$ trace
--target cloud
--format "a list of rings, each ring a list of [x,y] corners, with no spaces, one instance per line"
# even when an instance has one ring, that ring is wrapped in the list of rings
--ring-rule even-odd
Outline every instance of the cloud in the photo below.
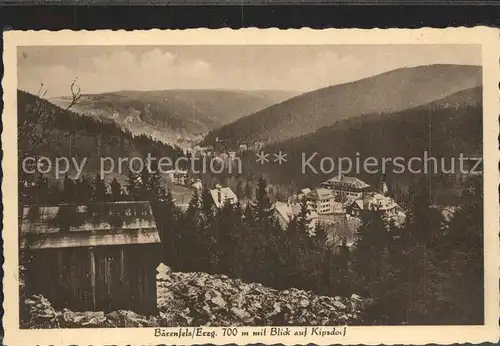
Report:
[[[481,64],[480,48],[469,45],[417,45],[351,45],[309,46],[204,46],[130,47],[111,46],[93,47],[25,47],[19,57],[18,74],[19,88],[36,93],[42,81],[48,90],[48,97],[67,95],[72,81],[77,77],[83,93],[95,93],[124,90],[195,89],[282,89],[307,91],[364,78],[398,68],[438,63],[471,64]]]
[[[176,61],[176,56],[170,52],[162,51],[157,48],[152,50],[148,51],[141,55],[140,59],[141,61],[141,65],[144,66],[171,65]]]
[[[355,57],[350,55],[341,56],[333,51],[325,51],[315,55],[314,59],[308,62],[291,67],[288,76],[290,85],[300,85],[305,90],[309,90],[347,82],[364,77],[367,72],[362,70],[363,65],[361,61]]]
[[[120,90],[143,90],[166,89],[178,87],[179,84],[187,86],[210,73],[211,67],[209,63],[202,59],[180,60],[175,54],[156,48],[140,53],[134,53],[127,51],[113,51],[89,57],[78,57],[73,61],[71,68],[63,64],[53,65],[38,64],[30,66],[24,66],[19,69],[18,78],[19,88],[32,92],[37,92],[42,81],[49,92],[46,96],[50,97],[68,94],[71,82],[78,76],[78,83],[83,93],[95,93]]]

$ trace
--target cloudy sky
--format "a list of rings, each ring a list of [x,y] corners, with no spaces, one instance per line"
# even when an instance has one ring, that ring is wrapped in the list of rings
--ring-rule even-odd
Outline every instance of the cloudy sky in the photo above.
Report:
[[[34,93],[38,91],[42,82],[48,97],[68,95],[71,82],[77,77],[83,93],[95,93],[122,90],[197,89],[238,89],[243,90],[272,89],[308,91],[331,85],[352,81],[397,68],[441,63],[481,65],[481,56],[479,46],[461,45],[366,45],[362,46],[334,45],[315,46],[70,46],[60,47],[54,46],[18,47],[18,88]]]

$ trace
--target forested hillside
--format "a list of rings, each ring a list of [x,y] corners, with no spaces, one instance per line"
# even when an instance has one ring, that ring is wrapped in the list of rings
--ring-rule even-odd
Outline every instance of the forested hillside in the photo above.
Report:
[[[322,127],[331,125],[337,121],[371,113],[387,114],[401,111],[430,103],[460,91],[481,86],[481,68],[477,66],[453,65],[430,65],[395,70],[371,77],[348,83],[331,86],[300,95],[287,101],[267,108],[222,127],[211,132],[205,139],[205,143],[213,143],[216,137],[230,143],[253,142],[258,141],[277,142],[314,132]]]
[[[356,158],[360,158],[361,168],[360,172],[353,171],[350,175],[357,175],[376,187],[383,172],[372,174],[363,169],[362,160],[373,156],[380,164],[383,158],[403,157],[407,160],[412,157],[423,158],[425,152],[439,160],[445,157],[446,169],[451,169],[450,157],[458,159],[461,153],[466,157],[477,157],[482,155],[482,125],[481,88],[465,91],[473,97],[469,102],[452,105],[449,100],[458,99],[458,95],[454,95],[427,105],[400,112],[383,114],[370,114],[338,122],[313,133],[262,148],[265,153],[275,153],[281,150],[286,153],[288,162],[281,165],[275,164],[269,170],[270,163],[263,165],[255,162],[255,153],[243,154],[245,171],[255,176],[265,175],[273,184],[292,184],[298,187],[312,186],[338,173],[337,169],[333,172],[325,174],[320,171],[320,162],[323,157],[331,157],[337,165],[338,158],[351,158],[355,169]],[[410,172],[403,172],[403,174],[392,174],[394,167],[390,161],[386,165],[385,177],[388,183],[410,185],[415,175]],[[437,182],[441,178],[452,182],[446,188],[452,188],[455,180],[455,174],[439,175],[433,182],[442,189],[444,181]],[[309,169],[302,173],[303,154],[306,159],[315,155],[310,164],[318,170],[317,174]],[[429,165],[431,175],[435,169]],[[460,169],[457,162],[456,170]]]
[[[211,130],[296,95],[297,93],[277,90],[262,91],[202,90],[154,90],[152,91],[119,91],[107,93],[83,95],[77,104],[73,106],[74,110],[102,120],[110,120],[127,129],[135,135],[144,134],[168,143],[182,143],[189,142],[189,138],[199,136]],[[71,97],[59,97],[49,100],[54,104],[64,107],[71,101]]]
[[[158,156],[166,156],[174,159],[183,154],[180,149],[150,138],[144,135],[136,136],[121,128],[110,120],[98,119],[62,109],[43,99],[31,94],[18,90],[18,122],[21,127],[25,121],[35,122],[42,116],[44,121],[37,124],[38,132],[43,133],[47,132],[47,136],[32,148],[27,138],[19,138],[19,151],[24,155],[31,155],[35,157],[46,156],[52,159],[56,157],[64,157],[73,158],[80,162],[84,158],[88,158],[85,172],[96,173],[101,157],[113,157],[117,162],[118,158],[144,157],[149,153]]]

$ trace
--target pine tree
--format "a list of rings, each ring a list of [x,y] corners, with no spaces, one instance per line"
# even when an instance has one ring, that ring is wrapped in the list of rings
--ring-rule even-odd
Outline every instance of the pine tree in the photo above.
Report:
[[[65,177],[63,184],[62,197],[62,201],[66,203],[72,203],[76,202],[77,198],[75,189],[76,190],[74,181],[66,174]]]
[[[93,192],[93,188],[91,180],[85,175],[83,175],[76,184],[77,196],[79,202],[87,202],[91,200],[92,198]]]
[[[300,210],[299,212],[296,216],[296,231],[305,234],[310,235],[312,231],[311,222],[311,218],[310,216],[311,214],[307,199],[304,196],[300,201]]]
[[[435,243],[442,243],[440,239],[442,231],[443,218],[439,209],[431,207],[432,201],[431,191],[432,185],[431,176],[426,176],[415,183],[410,189],[410,200],[408,220],[405,229],[407,234],[402,238],[405,242],[403,250],[406,254],[407,267],[401,268],[399,272],[405,282],[411,283],[411,287],[407,287],[400,295],[405,297],[406,313],[411,323],[416,323],[429,324],[428,316],[432,315],[430,310],[434,309],[432,299],[432,278],[437,274],[435,265],[433,259],[435,252]]]
[[[236,194],[239,200],[241,200],[245,199],[246,195],[245,188],[243,180],[239,180],[236,186]]]
[[[110,184],[111,192],[111,196],[113,201],[120,201],[122,198],[122,189],[121,185],[115,177]]]
[[[179,249],[183,249],[182,254],[179,259],[185,270],[189,270],[189,271],[206,269],[207,263],[202,262],[204,247],[205,243],[209,248],[211,245],[210,239],[205,239],[201,236],[199,219],[200,205],[199,197],[197,191],[195,190],[191,198],[187,209],[182,218],[180,228],[179,226],[181,239],[180,240],[181,244]],[[194,256],[193,257],[193,253],[198,255]]]
[[[142,199],[149,199],[151,192],[150,180],[151,174],[151,168],[149,167],[144,166],[142,170],[139,175],[140,177],[140,183],[141,181],[140,188],[141,192],[140,193]]]
[[[104,202],[108,200],[108,188],[106,182],[98,176],[94,179],[93,190],[93,198],[92,196],[93,201],[102,202]]]
[[[156,165],[151,171],[146,178],[149,180],[145,181],[146,188],[152,199],[159,200],[165,198],[166,192],[163,180],[160,174],[158,165]]]
[[[201,210],[203,215],[206,220],[210,220],[213,218],[214,214],[214,204],[212,196],[208,188],[204,187],[201,198]]]
[[[219,235],[219,230],[223,227],[220,223],[220,209],[215,209],[213,200],[210,191],[205,187],[202,192],[200,207],[199,239],[206,245],[200,245],[200,248],[198,252],[200,256],[200,260],[203,262],[212,270],[218,261],[220,251],[216,250],[221,248],[221,244],[217,242],[217,238]],[[224,203],[223,208],[231,204],[228,203]]]
[[[184,245],[181,240],[181,233],[180,222],[181,212],[175,203],[171,190],[168,190],[163,200],[152,204],[152,207],[159,230],[160,236],[165,253],[166,262],[175,267],[182,268],[182,264],[179,263],[178,253],[179,253]]]
[[[33,199],[34,203],[43,205],[45,204],[49,204],[50,196],[50,188],[49,183],[47,178],[41,174],[38,174],[33,191],[34,194]]]
[[[432,301],[428,303],[428,308],[432,308],[439,319],[451,324],[479,324],[484,323],[484,255],[483,242],[484,226],[482,177],[473,177],[466,180],[466,184],[469,184],[469,190],[464,194],[461,207],[455,212],[446,233],[433,246],[429,255],[435,267],[435,272],[429,273],[438,280],[435,283],[431,282],[432,288]],[[428,323],[436,323],[429,319]]]
[[[252,200],[253,200],[253,192],[254,192],[250,181],[247,181],[246,185],[245,186],[245,195],[247,199]]]
[[[382,273],[383,257],[385,253],[389,238],[386,222],[378,211],[368,209],[361,212],[361,225],[358,230],[358,237],[356,243],[355,261],[356,269],[363,279],[365,288],[369,289],[369,285],[378,281]]]
[[[188,208],[186,213],[188,217],[190,217],[194,219],[197,215],[200,209],[200,199],[197,190],[194,190],[194,192],[192,196],[188,205]]]
[[[60,204],[61,202],[61,190],[59,182],[54,182],[53,184],[49,184],[48,190],[49,190],[48,196],[47,203],[53,205]]]
[[[143,196],[142,189],[143,184],[142,183],[141,176],[132,170],[130,170],[128,176],[128,178],[126,184],[126,189],[129,196],[132,200],[141,200]]]
[[[235,233],[240,229],[239,216],[231,203],[225,203],[222,207],[217,210],[216,222],[215,243],[217,251],[212,251],[212,254],[216,256],[214,263],[218,272],[231,273],[234,263],[235,251],[234,253]]]
[[[339,295],[348,295],[351,291],[351,279],[349,274],[350,272],[349,264],[350,262],[350,250],[345,240],[340,247],[338,255],[336,256],[337,262],[338,284]]]
[[[427,243],[434,236],[435,226],[431,217],[432,213],[431,208],[432,201],[430,190],[430,186],[431,180],[427,176],[419,180],[410,188],[409,193],[410,198],[409,205],[408,221],[407,223],[411,238],[415,242],[421,244]]]
[[[270,218],[271,214],[271,205],[269,196],[267,190],[267,184],[265,180],[261,177],[258,182],[258,185],[256,190],[255,211],[255,217],[257,221],[260,225],[264,227],[269,225]]]
[[[328,233],[327,226],[323,223],[318,221],[315,225],[314,229],[310,230],[314,244],[316,248],[321,249],[328,247]],[[310,225],[311,220],[309,223],[308,227],[312,228]],[[309,213],[306,215],[309,220]]]
[[[247,205],[244,211],[244,218],[245,222],[248,226],[252,228],[255,227],[256,221],[255,223],[255,218],[253,209],[251,205],[252,204],[247,204]]]

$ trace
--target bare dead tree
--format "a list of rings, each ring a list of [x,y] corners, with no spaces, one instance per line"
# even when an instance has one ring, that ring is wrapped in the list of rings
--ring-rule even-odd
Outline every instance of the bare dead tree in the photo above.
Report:
[[[23,113],[17,118],[23,121],[18,124],[18,139],[19,143],[18,152],[20,160],[37,152],[40,147],[52,144],[64,138],[75,134],[78,130],[64,134],[62,137],[48,141],[54,129],[57,108],[49,106],[44,100],[47,92],[44,88],[42,83],[36,96],[38,97],[34,105],[28,105],[23,109],[18,110]],[[76,84],[77,78],[75,78],[70,87],[71,93],[71,98],[70,102],[62,111],[67,111],[77,104],[82,97],[81,90]]]

